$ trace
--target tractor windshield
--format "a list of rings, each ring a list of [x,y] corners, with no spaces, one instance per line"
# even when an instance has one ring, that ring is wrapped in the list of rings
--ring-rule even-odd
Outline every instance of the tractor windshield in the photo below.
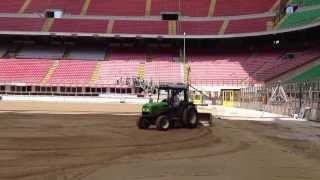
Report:
[[[159,90],[158,93],[158,98],[157,102],[164,102],[164,101],[168,102],[168,92],[165,90]]]

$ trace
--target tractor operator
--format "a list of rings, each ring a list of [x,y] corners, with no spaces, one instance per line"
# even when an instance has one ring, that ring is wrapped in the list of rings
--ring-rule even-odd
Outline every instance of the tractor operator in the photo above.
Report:
[[[180,101],[178,96],[179,92],[178,91],[174,91],[172,94],[171,98],[170,99],[171,105],[176,108],[177,107],[179,106]]]

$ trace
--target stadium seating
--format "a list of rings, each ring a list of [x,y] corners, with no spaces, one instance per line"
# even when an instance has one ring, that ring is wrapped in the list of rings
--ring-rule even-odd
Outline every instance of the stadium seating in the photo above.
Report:
[[[240,84],[241,80],[246,80],[249,76],[247,72],[241,66],[240,62],[235,62],[231,63],[227,61],[222,60],[219,60],[215,61],[210,61],[194,62],[190,63],[191,69],[191,80],[192,84],[199,85],[224,85],[235,84],[233,85]]]
[[[96,82],[97,85],[120,85],[117,81],[123,80],[127,78],[137,78],[138,76],[138,70],[141,62],[137,61],[119,60],[111,60],[113,61],[108,61],[102,62],[100,73],[100,74]]]
[[[168,48],[164,47],[160,48],[153,48],[149,47],[145,49],[137,48],[131,47],[133,48],[113,48],[110,52],[111,54],[109,59],[112,60],[125,60],[129,61],[133,60],[135,61],[144,62],[148,60],[155,61],[163,61],[161,60],[168,61],[174,61],[176,57],[179,61],[179,53],[177,49],[173,48]]]
[[[166,21],[131,21],[125,20],[127,21],[122,20],[118,20],[114,22],[113,33],[117,33],[136,34],[168,34],[168,25]]]
[[[129,0],[120,1],[116,0],[90,0],[88,5],[88,9],[84,8],[85,0],[72,0],[68,1],[60,0],[51,1],[33,0],[25,6],[20,0],[5,0],[0,2],[0,12],[19,13],[42,13],[47,9],[62,9],[67,14],[79,15],[81,12],[84,16],[74,18],[69,16],[62,19],[55,19],[52,24],[49,23],[47,30],[43,30],[44,26],[44,18],[27,15],[24,17],[12,17],[11,15],[7,17],[0,17],[0,31],[41,31],[75,33],[100,33],[129,34],[174,35],[176,34],[181,35],[185,32],[189,35],[204,35],[231,34],[257,32],[268,31],[267,23],[272,21],[272,17],[262,17],[248,16],[241,18],[233,18],[228,21],[217,19],[199,19],[199,17],[216,16],[231,16],[246,15],[254,13],[263,13],[268,11],[275,4],[276,0],[263,0],[245,3],[240,0],[229,0],[227,3],[221,0],[213,1],[216,2],[213,6],[211,0],[203,0],[201,3],[194,0],[152,0],[150,7],[150,15],[155,15],[159,16],[161,12],[178,12],[185,16],[198,17],[194,19],[186,19],[178,21],[176,27],[166,21],[162,21],[157,18],[152,20],[142,18],[147,14],[146,0],[138,0],[133,3]],[[319,21],[320,12],[320,8],[308,10],[298,11],[288,16],[283,23],[280,24],[280,29],[296,27]],[[113,19],[109,24],[109,20],[94,17],[88,18],[84,15],[120,16],[138,16],[142,19]],[[319,1],[311,0],[305,0],[305,5],[313,5]]]
[[[152,0],[151,11],[151,15],[159,15],[163,12],[177,12],[185,16],[204,17],[208,16],[208,13],[210,4],[210,0],[202,0],[201,3],[199,1],[189,0],[180,1],[178,0]]]
[[[17,13],[23,4],[23,1],[21,0],[1,0],[0,3],[0,13]]]
[[[148,81],[151,81],[155,83],[162,82],[183,82],[183,77],[184,79],[183,72],[183,68],[181,63],[179,63],[168,61],[155,61],[151,62],[146,62],[144,72],[144,79]]]
[[[152,50],[151,51],[149,55],[149,57],[151,61],[172,61],[179,60],[179,53],[177,49],[173,48],[148,48]]]
[[[91,0],[88,6],[86,13],[89,15],[116,16],[144,16],[146,12],[146,0],[136,0],[133,2],[130,0]],[[159,16],[161,12],[178,12],[185,16],[204,17],[209,15],[210,0],[202,0],[201,2],[194,0],[152,0],[150,8],[152,16],[153,15]],[[227,16],[268,12],[276,1],[277,0],[262,0],[244,3],[242,0],[228,0],[228,2],[221,0],[217,0],[215,4],[214,15],[219,16]],[[80,14],[85,0],[42,0],[32,0],[25,8],[25,13],[42,13],[48,9],[59,9],[63,10],[65,14]],[[13,13],[17,13],[23,6],[25,1],[21,0],[1,0],[0,5],[0,12]],[[318,0],[305,0],[305,6],[314,5],[318,4]],[[293,2],[300,1],[298,0],[294,0]]]
[[[72,60],[60,60],[57,68],[53,74],[50,78],[48,82],[49,85],[86,85],[90,82],[91,76],[94,71],[96,67],[96,61],[92,61]]]
[[[224,0],[217,0],[214,15],[217,16],[232,16],[241,15],[252,14],[268,12],[277,0],[265,0],[253,1],[233,0],[228,0],[227,2]]]
[[[185,32],[189,35],[207,35],[247,33],[267,31],[269,22],[273,19],[270,14],[254,14],[269,12],[277,0],[263,0],[248,2],[237,0],[202,0],[201,2],[193,0],[136,0],[133,4],[131,0],[68,0],[33,0],[29,1],[17,0],[1,0],[0,5],[0,32],[6,34],[10,31],[41,32],[50,34],[69,33],[75,37],[77,33],[109,33],[113,36],[128,34],[136,36],[147,35],[181,35]],[[70,47],[68,43],[59,47],[30,45],[22,46],[19,42],[15,44],[16,48],[0,48],[0,56],[22,59],[0,59],[0,83],[19,83],[76,86],[94,86],[123,85],[118,81],[134,77],[143,77],[146,81],[161,82],[183,82],[185,78],[185,70],[181,60],[181,53],[178,48],[152,44],[145,48],[137,48],[131,42],[110,43],[110,48],[105,48],[103,44],[98,48],[93,47],[89,48]],[[288,59],[285,55],[291,50],[267,49],[235,51],[228,52],[221,50],[198,50],[187,51],[187,61],[191,68],[191,82],[195,85],[239,85],[246,82],[257,83],[262,83],[270,80],[320,57],[319,49],[293,50],[294,57]],[[279,29],[298,27],[320,21],[320,10],[316,5],[320,4],[319,0],[304,0],[304,6],[316,6],[297,10],[299,11],[284,17],[280,24]],[[47,9],[61,9],[67,15],[60,19],[45,18],[43,14]],[[178,21],[169,21],[161,20],[159,15],[163,12],[177,12],[185,16]],[[166,37],[159,37],[159,41],[167,42]],[[299,0],[294,0],[290,2],[298,4]],[[58,42],[57,35],[52,38]],[[210,17],[212,16],[226,16],[224,17]],[[57,58],[61,61],[52,61]],[[178,42],[176,45],[181,46]]]
[[[146,60],[146,54],[145,50],[141,49],[137,49],[132,47],[133,48],[112,48],[111,52],[111,56],[110,59],[113,60],[126,60],[128,61],[133,60],[143,62]]]
[[[240,33],[257,32],[266,31],[267,29],[267,22],[272,20],[271,19],[270,17],[267,18],[261,18],[249,19],[235,20],[231,20],[225,32],[227,34],[236,33]]]
[[[209,35],[218,34],[219,31],[222,24],[222,21],[181,21],[178,23],[177,32],[178,34],[182,34],[185,32],[189,35],[200,35],[198,34],[205,35]]]
[[[314,49],[310,50],[300,51],[293,53],[296,56],[292,59],[283,57],[275,59],[272,63],[270,61],[269,65],[270,64],[268,68],[266,68],[262,71],[257,72],[255,76],[256,79],[262,81],[266,81],[278,76],[289,71],[301,66],[316,59],[315,58],[320,58],[320,53],[318,49]]]
[[[67,54],[66,59],[83,60],[104,60],[105,58],[106,53],[106,49],[105,48],[101,48],[97,47],[98,48],[82,47],[74,47],[70,49],[69,49]]]
[[[108,25],[108,20],[89,19],[84,16],[79,19],[55,19],[52,26],[48,26],[48,32],[91,33],[103,33],[128,34],[152,34],[156,35],[181,34],[185,32],[190,35],[213,35],[218,34],[219,30],[223,30],[222,25],[223,20],[211,20],[205,19],[201,20],[197,19],[184,20],[177,23],[176,32],[171,32],[167,21],[161,21],[157,19],[151,20],[147,20],[143,19],[139,20],[119,20],[115,19],[114,23],[110,23],[110,28]],[[4,0],[0,2],[0,13],[42,13],[47,9],[61,9],[67,14],[77,15],[81,13],[85,15],[120,16],[136,16],[144,17],[147,13],[146,0],[138,0],[133,3],[129,0],[120,1],[116,0],[91,0],[88,5],[88,9],[84,8],[85,0],[71,0],[67,1],[61,0],[48,1],[40,0],[33,0],[28,4],[21,0]],[[242,0],[228,0],[228,2],[217,0],[212,6],[212,1],[208,0],[204,0],[200,2],[193,0],[152,0],[150,7],[150,15],[155,15],[159,16],[162,12],[178,12],[185,16],[200,17],[208,17],[212,12],[214,16],[234,16],[268,12],[277,0],[262,0],[244,3]],[[0,17],[0,31],[41,31],[44,24],[44,18],[36,17],[31,18],[29,15],[24,17],[14,17],[10,15],[7,17]],[[257,32],[266,31],[268,22],[271,21],[272,17],[258,18],[249,16],[244,19],[230,20],[223,33],[227,34]],[[319,8],[308,10],[300,10],[288,16],[285,20],[278,28],[282,29],[296,27],[319,21],[320,12]],[[305,6],[311,6],[318,5],[320,1],[316,0],[303,0]],[[296,4],[301,0],[293,0],[291,3]]]
[[[209,8],[210,4],[210,0],[202,0],[201,3],[199,1],[189,0],[182,0],[184,1],[180,1],[182,9],[182,15],[187,16],[200,17],[204,17],[208,16]]]
[[[191,70],[191,79],[192,83],[197,85],[202,84],[211,85],[240,84],[249,81],[252,83],[262,82],[270,80],[313,60],[320,57],[320,52],[317,50],[311,50],[299,51],[295,53],[295,58],[291,59],[283,58],[287,51],[271,50],[264,50],[262,51],[255,52],[250,55],[245,53],[230,53],[226,55],[228,53],[212,53],[210,54],[206,53],[192,54],[188,57]]]
[[[319,5],[320,3],[320,1],[318,0],[292,0],[291,3],[292,4],[296,4],[304,6],[310,6]]]
[[[239,85],[246,82],[255,83],[261,83],[272,79],[312,61],[320,57],[320,52],[318,49],[294,50],[273,50],[258,50],[254,52],[246,51],[226,52],[222,51],[194,50],[188,53],[188,62],[191,68],[191,80],[194,85]],[[102,61],[97,77],[96,84],[101,86],[110,85],[119,85],[119,80],[129,78],[138,77],[141,66],[143,66],[144,73],[143,74],[144,79],[155,83],[162,82],[182,82],[184,78],[184,69],[178,58],[174,60],[177,52],[166,50],[162,52],[151,54],[152,61],[147,61],[147,53],[140,49],[134,49],[130,52],[120,48],[113,48],[109,61]],[[53,61],[45,60],[41,61],[32,59],[30,60],[10,60],[4,59],[0,61],[0,82],[40,83],[52,65]],[[86,85],[90,82],[92,75],[96,68],[97,62],[90,60],[61,60],[52,75],[48,81],[48,85]],[[294,54],[294,58],[289,58],[285,55],[289,53]]]
[[[319,79],[320,75],[320,65],[316,65],[318,66],[315,66],[296,76],[289,80],[290,81],[301,81],[310,80]]]
[[[41,0],[32,0],[27,9],[26,8],[26,12],[31,13],[43,13],[45,10],[50,9],[58,9],[63,10],[65,14],[80,14],[80,13],[84,0]],[[23,1],[21,0],[20,0],[18,1]]]
[[[83,33],[106,33],[108,21],[106,20],[98,20],[70,19],[56,19],[51,29],[49,30],[52,32],[67,32],[78,33],[76,32]]]
[[[159,16],[161,13],[162,12],[178,12],[180,8],[179,7],[179,1],[177,0],[152,0],[151,11],[151,15]]]
[[[280,25],[280,29],[284,29],[296,27],[301,26],[315,22],[318,22],[320,19],[319,20],[320,14],[320,8],[318,9],[317,9],[306,11],[299,11],[289,15],[287,19]]]
[[[4,17],[0,17],[0,31],[40,31],[43,24],[43,19],[39,18],[17,18],[11,17],[13,18]]]
[[[43,60],[27,59],[29,60],[23,59],[3,59],[1,60],[0,61],[0,82],[3,83],[20,83],[35,84],[39,84],[43,78],[44,78],[52,64],[53,64],[53,61],[49,60]]]
[[[145,14],[145,8],[146,0],[135,0],[134,2],[130,0],[92,0],[87,13],[89,15],[98,15],[119,16],[144,16]]]
[[[260,74],[268,69],[272,68],[279,58],[281,58],[285,52],[284,51],[274,50],[261,50],[263,51],[254,52],[242,65],[246,71],[249,75],[249,77],[245,80],[250,80],[253,82],[264,82],[266,79],[266,77],[262,75],[263,76],[259,77]]]
[[[202,51],[195,53],[191,53],[189,57],[188,57],[191,70],[190,76],[192,84],[197,85],[222,85],[235,84],[239,83],[243,80],[245,80],[250,76],[246,70],[242,65],[249,56],[249,53],[228,53],[200,52]]]
[[[242,65],[248,73],[249,73],[251,77],[255,77],[257,73],[262,72],[271,67],[272,67],[275,62],[285,53],[284,51],[274,50],[265,50],[258,52],[254,52]]]
[[[17,52],[16,57],[16,58],[23,59],[60,59],[63,57],[65,50],[63,47],[55,46],[26,46],[22,48],[21,49],[21,50]]]
[[[112,33],[117,34],[143,34],[164,35],[168,35],[168,21],[151,20],[143,20],[139,21],[133,20],[115,20],[112,30]],[[54,32],[81,33],[107,33],[108,20],[80,19],[55,19],[49,31]],[[190,35],[214,35],[218,33],[222,25],[222,21],[179,21],[177,24],[177,34],[181,35],[185,32]],[[8,18],[0,17],[0,31],[40,31],[45,20],[38,18]],[[267,30],[267,22],[271,20],[271,18],[258,18],[254,19],[231,20],[227,28],[225,33],[241,33],[265,31]]]

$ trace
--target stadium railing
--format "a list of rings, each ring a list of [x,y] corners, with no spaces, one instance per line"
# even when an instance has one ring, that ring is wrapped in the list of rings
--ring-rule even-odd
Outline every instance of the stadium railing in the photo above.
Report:
[[[271,97],[277,85],[276,83],[271,85],[257,87],[241,88],[239,96],[239,107],[252,109],[259,110],[264,110],[269,112],[291,116],[298,114],[306,109],[318,111],[320,110],[320,80],[312,80],[310,81],[298,81],[292,82],[280,83],[280,85],[283,89],[287,99],[287,101],[281,101],[281,97],[277,99],[276,97],[274,101],[271,101]]]

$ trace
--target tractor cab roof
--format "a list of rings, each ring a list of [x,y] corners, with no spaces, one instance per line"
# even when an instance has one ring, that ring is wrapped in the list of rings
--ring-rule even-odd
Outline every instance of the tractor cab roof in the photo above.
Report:
[[[178,90],[180,91],[189,89],[187,88],[189,87],[185,84],[181,83],[176,83],[178,84],[160,84],[158,88],[158,89],[163,90]]]

